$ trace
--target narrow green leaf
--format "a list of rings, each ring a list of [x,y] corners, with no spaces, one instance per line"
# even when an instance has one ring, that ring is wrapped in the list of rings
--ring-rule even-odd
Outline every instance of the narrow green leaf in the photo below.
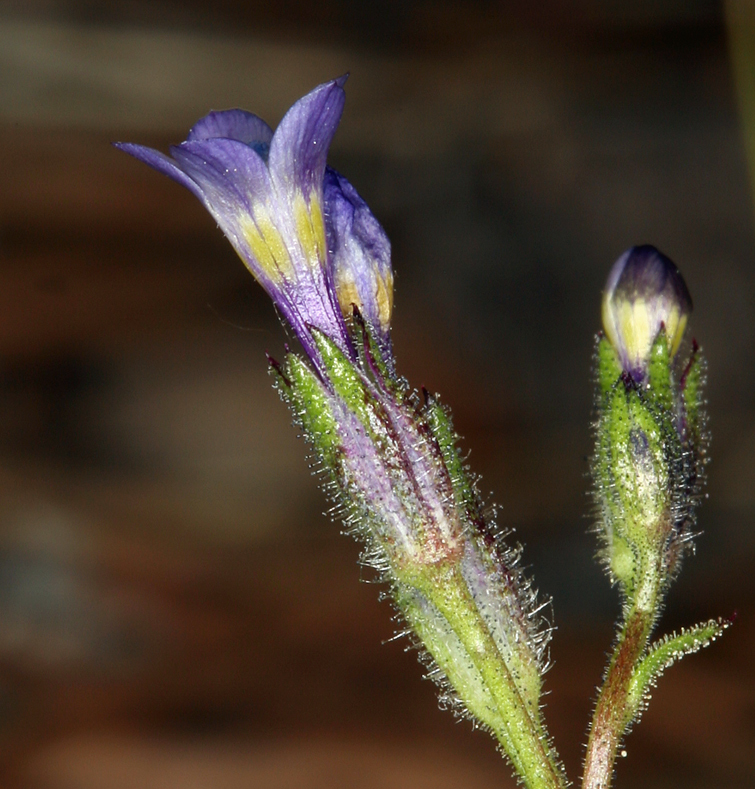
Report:
[[[647,654],[635,667],[629,688],[627,711],[628,723],[641,713],[643,704],[649,699],[649,693],[665,670],[686,655],[694,653],[707,646],[718,637],[732,624],[732,620],[718,618],[702,623],[676,634],[669,635],[651,645]]]

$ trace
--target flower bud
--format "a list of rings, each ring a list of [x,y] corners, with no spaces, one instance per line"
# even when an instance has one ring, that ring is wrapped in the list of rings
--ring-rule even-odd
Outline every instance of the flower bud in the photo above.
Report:
[[[703,477],[706,441],[700,384],[705,366],[698,346],[693,342],[688,360],[676,359],[693,301],[676,266],[653,246],[632,247],[617,260],[609,276],[603,302],[603,321],[607,336],[599,341],[597,352],[596,446],[592,468],[604,547],[603,557],[613,579],[619,582],[628,599],[643,594],[640,589],[654,589],[650,597],[661,594],[677,572],[685,546],[690,544]]]
[[[665,331],[671,357],[678,351],[692,307],[692,300],[682,276],[672,261],[651,245],[644,245],[631,248],[618,259],[611,270],[603,296],[602,317],[606,335],[619,356],[624,370],[639,382],[645,378],[652,348],[661,331]]]

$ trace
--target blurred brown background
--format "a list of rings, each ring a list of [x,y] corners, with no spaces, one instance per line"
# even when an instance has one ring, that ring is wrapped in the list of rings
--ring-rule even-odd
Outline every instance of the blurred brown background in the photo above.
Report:
[[[111,140],[132,140],[164,148],[211,108],[246,107],[275,124],[292,102],[320,82],[350,70],[346,111],[330,159],[355,184],[392,236],[396,274],[395,344],[401,370],[415,383],[443,394],[505,525],[514,527],[543,596],[553,596],[555,625],[546,713],[572,777],[577,778],[593,694],[611,638],[619,600],[592,560],[586,456],[590,453],[591,359],[602,285],[613,260],[632,243],[654,243],[679,264],[695,299],[694,331],[709,357],[713,459],[697,545],[669,599],[663,630],[738,610],[738,623],[720,643],[669,671],[620,763],[616,787],[749,787],[755,783],[755,684],[752,673],[755,536],[755,286],[753,210],[721,4],[704,0],[549,0],[539,3],[336,0],[108,2],[21,0],[0,4],[0,625],[0,785],[35,789],[448,788],[514,786],[489,737],[437,710],[436,694],[403,642],[392,642],[391,610],[357,565],[358,548],[328,518],[286,410],[270,387],[263,351],[281,354],[284,339],[271,306],[193,196],[109,146]]]

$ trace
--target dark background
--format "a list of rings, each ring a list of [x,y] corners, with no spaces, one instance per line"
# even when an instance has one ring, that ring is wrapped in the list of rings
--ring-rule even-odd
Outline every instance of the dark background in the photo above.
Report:
[[[330,522],[286,410],[271,388],[263,352],[282,353],[284,337],[269,303],[193,196],[108,145],[116,139],[167,147],[211,108],[244,106],[275,124],[294,101],[319,83],[349,70],[346,111],[330,159],[357,186],[392,238],[396,273],[395,345],[401,371],[451,404],[473,467],[501,506],[500,523],[515,528],[543,597],[554,597],[553,669],[548,676],[547,717],[573,779],[578,776],[590,707],[612,637],[619,599],[593,561],[587,457],[590,451],[591,363],[603,281],[616,256],[635,243],[654,243],[680,265],[695,300],[693,331],[708,357],[712,461],[697,545],[670,597],[661,631],[738,611],[738,622],[719,644],[669,670],[620,762],[616,787],[749,787],[755,782],[755,685],[752,674],[755,531],[755,287],[753,206],[722,5],[702,0],[495,2],[348,1],[26,2],[0,4],[0,720],[0,774],[4,788],[77,789],[261,787],[405,789],[514,786],[490,738],[438,710],[434,690],[404,642],[392,640],[392,613],[374,585],[359,583],[358,548]]]

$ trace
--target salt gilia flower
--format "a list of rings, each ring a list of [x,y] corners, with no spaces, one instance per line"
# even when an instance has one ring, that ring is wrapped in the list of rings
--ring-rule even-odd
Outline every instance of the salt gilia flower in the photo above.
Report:
[[[549,632],[529,585],[517,566],[518,552],[507,548],[489,507],[484,506],[457,443],[448,412],[433,396],[414,393],[396,373],[390,339],[393,287],[389,239],[350,182],[326,166],[326,155],[344,106],[343,78],[321,85],[292,106],[275,132],[254,115],[238,110],[212,113],[195,125],[184,143],[171,148],[171,157],[137,145],[119,143],[119,147],[189,188],[204,204],[297,335],[308,358],[289,352],[281,363],[270,360],[278,389],[310,445],[325,488],[348,527],[365,545],[363,561],[377,569],[390,588],[396,606],[418,645],[424,645],[431,676],[441,685],[444,701],[488,728],[500,742],[519,776],[533,789],[557,789],[567,783],[545,731],[541,707],[541,681]]]
[[[319,353],[311,335],[313,326],[328,336],[351,358],[355,356],[344,320],[354,302],[368,320],[374,320],[387,349],[392,297],[392,280],[389,243],[381,227],[349,182],[326,166],[327,152],[340,120],[345,100],[343,77],[317,87],[291,107],[274,133],[261,118],[239,109],[210,113],[192,127],[185,142],[170,148],[171,156],[130,142],[115,145],[188,188],[205,205],[250,271],[265,289],[296,334],[309,357],[319,366]]]
[[[644,377],[652,347],[661,330],[666,333],[672,358],[678,351],[692,307],[692,300],[684,280],[672,261],[651,245],[631,247],[618,259],[611,270],[604,293],[602,309],[603,324],[607,336],[619,355],[625,371],[639,381]]]

